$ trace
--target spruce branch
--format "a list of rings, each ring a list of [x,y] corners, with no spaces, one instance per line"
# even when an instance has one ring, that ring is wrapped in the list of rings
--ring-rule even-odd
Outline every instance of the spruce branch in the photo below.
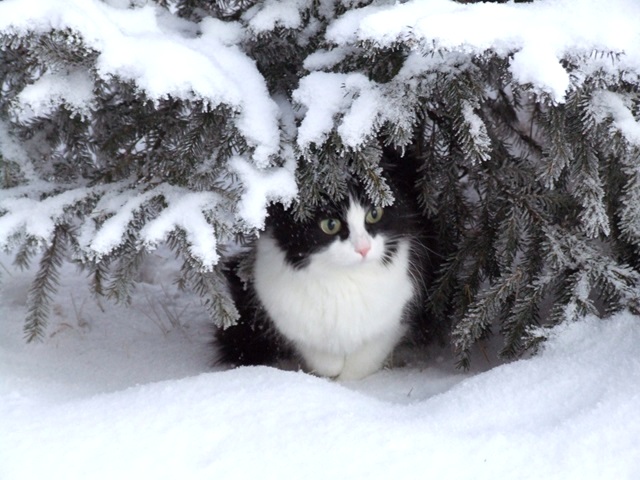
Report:
[[[177,283],[180,288],[189,288],[201,298],[204,306],[210,318],[215,325],[224,328],[236,324],[239,314],[231,298],[228,286],[220,265],[218,265],[212,269],[205,269],[203,265],[190,254],[185,233],[177,229],[170,237],[169,246],[179,254],[183,261]]]
[[[51,302],[59,281],[59,270],[65,259],[66,247],[71,231],[70,226],[63,224],[58,224],[55,228],[51,242],[44,251],[39,263],[39,268],[29,291],[27,302],[27,314],[24,326],[24,332],[27,342],[42,339],[47,324]]]
[[[35,237],[26,237],[19,242],[19,246],[14,258],[13,264],[22,270],[27,270],[29,267],[33,258],[37,255],[41,247],[41,243]]]
[[[538,326],[540,322],[540,306],[553,289],[556,281],[555,276],[542,274],[536,277],[523,279],[522,286],[515,294],[515,300],[511,309],[502,323],[500,331],[504,338],[504,345],[498,354],[502,357],[507,358],[515,358],[534,345],[530,341],[530,333],[534,327]]]
[[[545,144],[543,152],[543,158],[539,165],[539,178],[547,189],[553,189],[556,185],[564,171],[571,162],[573,155],[572,149],[570,146],[570,137],[567,131],[567,107],[564,105],[559,105],[555,107],[538,108],[533,110],[532,120],[534,121],[537,128],[541,129],[544,133]]]
[[[502,317],[501,312],[506,304],[518,290],[524,275],[521,269],[516,268],[509,272],[506,272],[497,279],[492,286],[483,291],[469,307],[465,316],[455,326],[452,333],[453,343],[459,355],[458,365],[465,369],[469,367],[471,347],[479,340],[485,337],[490,332],[495,319]]]

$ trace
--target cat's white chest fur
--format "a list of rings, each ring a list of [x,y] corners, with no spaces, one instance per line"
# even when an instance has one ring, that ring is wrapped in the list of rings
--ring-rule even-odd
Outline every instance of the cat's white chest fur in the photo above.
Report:
[[[295,269],[285,260],[285,254],[270,235],[264,234],[258,241],[255,268],[255,288],[263,304],[279,331],[295,344],[311,371],[320,375],[345,379],[361,378],[379,369],[405,332],[405,326],[402,322],[404,310],[416,292],[409,270],[410,248],[408,240],[399,240],[397,251],[390,262],[382,263],[383,240],[375,238],[368,258],[344,258],[352,255],[341,245],[311,256],[309,264],[301,269]]]

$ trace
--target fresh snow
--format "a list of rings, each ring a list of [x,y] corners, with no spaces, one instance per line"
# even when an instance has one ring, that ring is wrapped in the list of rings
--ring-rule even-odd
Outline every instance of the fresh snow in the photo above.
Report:
[[[414,365],[382,371],[360,381],[340,383],[302,373],[258,367],[227,370],[209,367],[213,355],[206,316],[195,296],[177,293],[171,284],[175,264],[170,255],[158,251],[153,265],[145,266],[130,309],[95,300],[87,293],[84,278],[67,265],[62,272],[63,285],[54,300],[52,320],[43,344],[25,344],[20,330],[31,273],[10,270],[8,257],[1,257],[0,316],[0,475],[3,480],[150,478],[158,479],[265,478],[323,478],[572,479],[640,479],[640,417],[637,413],[640,391],[640,321],[625,312],[603,321],[592,317],[556,328],[541,355],[507,364],[489,364],[479,355],[470,374],[457,372],[444,351]]]

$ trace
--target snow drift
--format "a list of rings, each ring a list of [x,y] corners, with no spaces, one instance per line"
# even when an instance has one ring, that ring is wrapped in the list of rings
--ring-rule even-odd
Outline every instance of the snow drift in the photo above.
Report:
[[[342,384],[304,374],[259,367],[213,372],[206,367],[209,356],[204,314],[199,317],[190,297],[177,296],[161,285],[168,271],[160,271],[135,295],[132,311],[118,307],[102,310],[90,299],[82,296],[79,281],[69,281],[56,298],[57,328],[43,345],[24,345],[19,326],[29,276],[17,273],[0,291],[0,318],[3,333],[0,343],[0,478],[7,480],[50,478],[80,479],[145,478],[417,478],[480,479],[488,478],[631,479],[640,476],[640,418],[637,413],[640,390],[640,323],[626,312],[606,321],[593,318],[556,328],[541,355],[473,373],[455,372],[447,359],[435,358],[423,365],[382,371],[364,380]],[[190,322],[158,325],[167,316],[152,310],[161,301],[168,311],[189,313]]]

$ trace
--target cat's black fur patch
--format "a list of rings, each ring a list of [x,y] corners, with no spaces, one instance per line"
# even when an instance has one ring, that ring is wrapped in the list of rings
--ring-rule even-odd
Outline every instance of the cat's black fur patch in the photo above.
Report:
[[[230,291],[240,315],[238,323],[225,329],[219,328],[215,331],[217,356],[216,363],[228,364],[237,366],[244,365],[276,365],[280,360],[294,358],[294,350],[287,340],[276,329],[259,301],[251,283],[245,286],[238,274],[240,258],[234,257],[227,265],[225,269]]]

